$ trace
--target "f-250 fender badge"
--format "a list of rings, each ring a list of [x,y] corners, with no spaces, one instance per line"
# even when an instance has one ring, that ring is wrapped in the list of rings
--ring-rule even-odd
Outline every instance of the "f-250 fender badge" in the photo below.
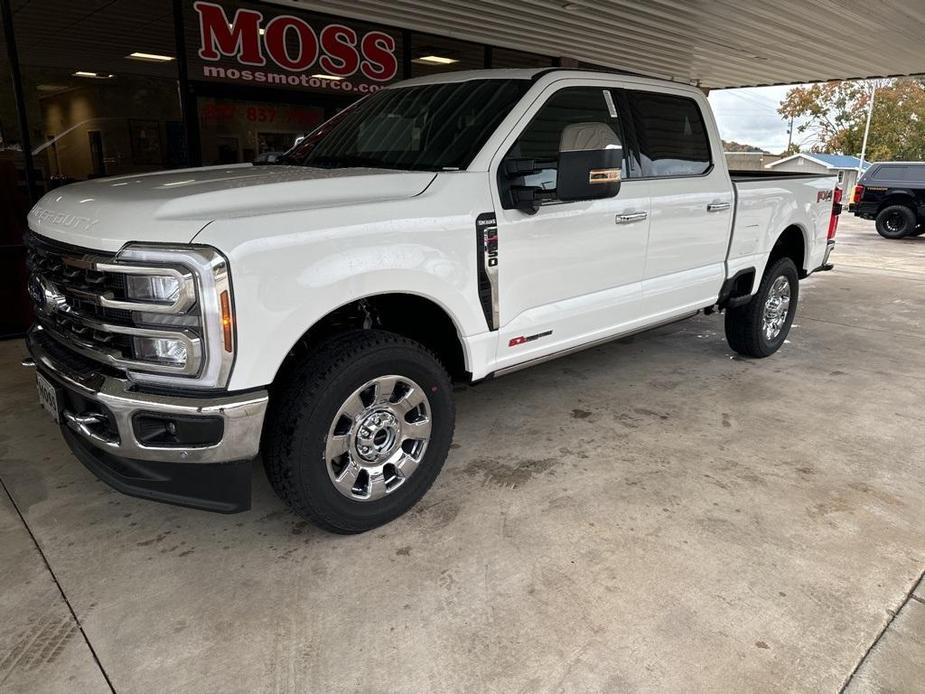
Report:
[[[498,287],[499,253],[498,235],[496,215],[492,212],[479,214],[475,221],[476,237],[478,284],[479,299],[490,331],[498,330],[499,321]]]

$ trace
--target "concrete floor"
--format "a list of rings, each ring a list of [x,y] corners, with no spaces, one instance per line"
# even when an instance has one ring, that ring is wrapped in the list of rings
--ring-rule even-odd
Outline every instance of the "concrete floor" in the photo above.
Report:
[[[921,417],[925,395],[925,237],[893,243],[879,238],[870,224],[844,217],[835,260],[837,270],[803,282],[800,311],[789,342],[771,360],[751,361],[733,356],[723,339],[721,317],[702,317],[460,391],[457,436],[445,471],[425,500],[407,516],[378,531],[352,538],[324,534],[294,517],[272,496],[261,471],[256,471],[254,509],[238,516],[214,515],[127,498],[98,483],[66,450],[54,427],[37,408],[32,372],[16,367],[23,350],[15,341],[0,344],[0,477],[13,502],[0,489],[0,692],[106,692],[148,692],[611,692],[666,691],[792,692],[925,691],[923,598],[911,594],[925,568],[925,431]]]

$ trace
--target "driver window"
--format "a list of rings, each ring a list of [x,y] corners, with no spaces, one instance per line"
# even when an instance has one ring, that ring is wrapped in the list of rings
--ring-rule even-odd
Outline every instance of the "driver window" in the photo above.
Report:
[[[502,163],[512,160],[532,160],[535,166],[534,171],[523,176],[520,185],[541,188],[543,202],[556,201],[558,159],[560,151],[589,150],[611,148],[623,149],[623,132],[611,90],[598,87],[573,87],[563,89],[553,94],[541,108],[507,153]],[[502,179],[502,192],[505,183]]]

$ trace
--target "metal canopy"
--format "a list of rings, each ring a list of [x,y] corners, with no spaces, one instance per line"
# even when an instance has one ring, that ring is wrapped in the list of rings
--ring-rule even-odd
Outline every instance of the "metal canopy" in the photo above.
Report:
[[[717,88],[905,75],[925,73],[925,0],[881,0],[877,2],[818,0],[592,0],[445,0],[433,3],[408,0],[274,0],[278,3],[471,41],[583,61],[621,70]]]

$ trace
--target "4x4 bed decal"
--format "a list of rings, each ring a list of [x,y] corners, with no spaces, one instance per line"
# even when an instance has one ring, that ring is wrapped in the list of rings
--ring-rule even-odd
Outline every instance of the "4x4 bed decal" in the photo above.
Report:
[[[498,237],[496,215],[492,212],[479,214],[476,220],[478,290],[479,298],[488,326],[490,330],[498,330],[499,324],[498,283]]]

